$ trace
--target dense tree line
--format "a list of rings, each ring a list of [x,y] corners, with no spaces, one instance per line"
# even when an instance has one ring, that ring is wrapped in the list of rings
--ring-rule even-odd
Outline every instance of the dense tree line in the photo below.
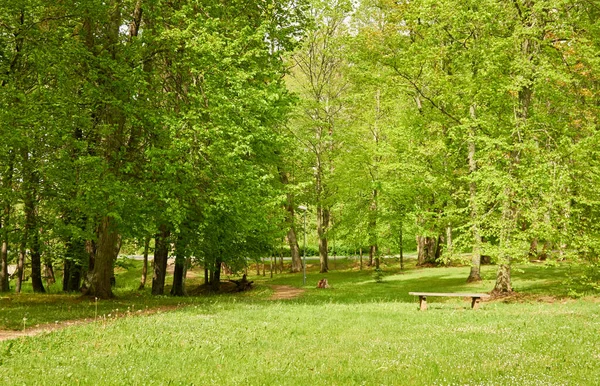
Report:
[[[296,1],[112,0],[107,2],[24,0],[0,4],[0,290],[9,291],[8,264],[16,264],[15,291],[20,291],[27,261],[34,291],[44,292],[43,280],[61,265],[63,289],[109,298],[115,262],[123,242],[134,240],[144,246],[145,264],[141,287],[146,284],[148,254],[154,252],[152,294],[163,294],[168,255],[176,257],[172,295],[185,295],[185,275],[193,259],[205,268],[205,280],[218,290],[222,263],[236,270],[288,243],[294,272],[301,270],[298,204],[307,205],[323,272],[329,271],[329,255],[335,245],[369,254],[367,264],[379,268],[381,255],[414,244],[421,265],[459,260],[472,265],[468,280],[478,281],[482,255],[499,265],[495,291],[511,292],[510,271],[512,264],[533,259],[584,261],[598,268],[598,143],[600,8],[588,0],[443,1],[333,0]]]
[[[283,83],[284,64],[281,56],[294,46],[303,21],[291,4],[274,1],[179,1],[129,0],[61,2],[28,0],[3,2],[0,8],[1,187],[2,291],[8,290],[7,263],[17,261],[16,290],[20,291],[26,255],[30,256],[33,291],[44,292],[41,269],[53,270],[52,264],[62,264],[64,291],[74,291],[85,285],[88,294],[100,297],[112,297],[111,282],[114,264],[123,240],[134,239],[146,240],[155,239],[152,294],[163,294],[168,251],[177,256],[173,294],[183,294],[183,279],[189,257],[195,256],[210,273],[214,287],[218,287],[221,261],[233,265],[253,254],[265,254],[282,235],[277,169],[287,138],[280,132],[292,100]]]
[[[470,281],[480,280],[479,265],[483,254],[499,265],[495,291],[511,292],[510,269],[513,263],[536,259],[583,261],[597,266],[598,248],[596,174],[598,167],[597,143],[598,137],[599,9],[595,2],[526,0],[512,1],[362,1],[358,4],[341,0],[312,3],[322,12],[315,18],[317,38],[304,41],[299,57],[310,55],[337,60],[308,60],[316,69],[308,74],[300,61],[298,67],[305,77],[293,88],[306,91],[296,132],[301,139],[307,118],[315,131],[323,125],[328,127],[328,185],[326,197],[320,196],[319,153],[304,163],[317,169],[314,175],[317,211],[319,202],[329,202],[328,210],[348,244],[369,248],[372,259],[402,240],[403,227],[416,236],[419,264],[438,264],[462,258],[460,252],[469,252],[471,267]],[[309,94],[316,90],[336,90],[336,99]],[[321,103],[320,114],[312,104]],[[316,88],[315,80],[327,83]]]

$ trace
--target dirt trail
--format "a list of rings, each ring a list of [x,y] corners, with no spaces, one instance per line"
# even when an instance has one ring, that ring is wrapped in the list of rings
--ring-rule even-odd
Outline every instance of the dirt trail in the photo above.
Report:
[[[57,323],[51,324],[47,324],[38,326],[24,330],[19,331],[9,330],[0,330],[0,341],[3,341],[28,336],[35,336],[44,333],[46,333],[65,328],[72,326],[84,324],[89,323],[93,321],[92,319],[84,319],[80,320],[64,321]]]
[[[20,338],[21,337],[34,336],[73,326],[91,323],[95,320],[90,318],[84,318],[86,319],[69,320],[61,321],[57,323],[52,323],[40,325],[24,330],[0,330],[0,342],[3,341]],[[180,306],[170,305],[153,308],[150,308],[133,313],[128,313],[116,314],[111,318],[105,319],[106,322],[125,317],[135,317],[145,315],[149,315],[166,311],[171,311],[180,308]],[[97,319],[102,321],[102,318]]]
[[[29,328],[23,331],[5,330],[0,330],[0,341],[4,341],[12,339],[16,339],[21,337],[34,336],[77,325],[91,323],[95,320],[87,318],[89,319],[71,320],[63,321],[56,323],[47,324]],[[270,298],[270,300],[284,300],[293,299],[298,297],[306,291],[303,289],[285,285],[274,285],[270,287],[273,288],[274,292]],[[177,306],[164,306],[152,309],[148,309],[139,313],[133,314],[123,314],[123,317],[128,317],[142,315],[147,315],[163,311],[169,311],[178,308]]]
[[[298,297],[306,291],[303,289],[285,285],[274,285],[270,287],[272,287],[274,291],[273,295],[270,298],[270,300],[278,300],[293,299]]]

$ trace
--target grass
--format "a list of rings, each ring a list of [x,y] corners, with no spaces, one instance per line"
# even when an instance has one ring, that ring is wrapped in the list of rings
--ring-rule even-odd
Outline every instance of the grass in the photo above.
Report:
[[[0,385],[29,384],[43,385],[70,384],[145,385],[149,384],[294,385],[404,384],[409,385],[520,385],[596,384],[600,376],[600,302],[596,296],[570,300],[560,285],[569,271],[566,267],[527,266],[515,274],[514,283],[521,296],[484,303],[479,311],[470,310],[468,300],[452,298],[432,298],[427,312],[417,312],[417,303],[407,291],[488,291],[493,287],[494,267],[483,267],[484,282],[465,284],[468,267],[416,269],[412,262],[402,274],[393,266],[384,266],[384,283],[374,283],[371,270],[357,271],[352,261],[337,261],[342,270],[322,275],[310,269],[305,294],[294,300],[270,301],[270,284],[301,286],[302,275],[282,274],[273,278],[254,276],[258,289],[242,295],[224,295],[193,298],[149,297],[146,292],[131,291],[123,278],[119,300],[99,302],[105,316],[90,323],[62,329],[50,333],[0,343]],[[74,315],[89,314],[90,302],[74,296],[46,295],[11,295],[9,305],[0,304],[2,318],[16,321],[24,310],[41,321],[44,313]],[[186,305],[176,310],[136,318],[130,308],[178,305]],[[325,275],[333,288],[319,291],[313,287]],[[105,315],[119,305],[121,317]],[[128,273],[134,280],[137,266]],[[53,301],[49,305],[38,299]]]

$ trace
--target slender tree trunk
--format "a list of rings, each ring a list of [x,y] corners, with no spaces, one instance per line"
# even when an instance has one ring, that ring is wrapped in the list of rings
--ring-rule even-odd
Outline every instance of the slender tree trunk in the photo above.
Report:
[[[300,254],[298,242],[295,227],[295,211],[293,195],[288,192],[285,206],[286,210],[286,222],[289,229],[287,235],[287,240],[290,246],[291,260],[291,272],[295,273],[302,271],[302,260]],[[280,182],[285,185],[289,185],[289,181],[288,174],[283,169],[279,169]]]
[[[210,284],[209,275],[209,270],[206,268],[204,268],[204,281],[205,285],[209,286],[208,285]]]
[[[1,239],[0,256],[0,292],[8,292],[10,289],[9,285],[8,264],[8,241],[7,220],[8,216],[4,217],[5,222],[0,230]]]
[[[152,295],[163,295],[165,282],[169,248],[168,242],[168,238],[171,234],[166,225],[162,224],[159,229],[159,233],[155,237],[154,267],[152,286]]]
[[[284,270],[284,264],[283,255],[283,251],[284,250],[280,249],[280,273],[282,274]],[[300,261],[301,263],[301,260]]]
[[[359,265],[361,272],[363,268],[363,253],[362,246],[359,251],[359,254],[360,258],[359,256],[360,261]]]
[[[0,230],[0,292],[7,292],[10,290],[8,270],[8,251],[10,224],[11,202],[9,197],[5,197],[2,201],[3,206],[0,221],[2,226]],[[4,177],[2,182],[2,186],[7,194],[12,191],[13,174],[14,166],[14,162],[15,154],[13,150],[8,155],[8,163]]]
[[[329,271],[328,264],[328,240],[326,234],[327,229],[329,225],[329,210],[328,210],[320,206],[317,209],[318,225],[319,248],[320,266],[320,272],[325,273]]]
[[[192,259],[189,255],[187,258],[186,256],[185,262],[183,275],[182,284],[184,290],[184,294],[186,294],[187,296],[186,287],[186,283],[188,270],[190,269],[192,263]]]
[[[42,281],[41,272],[41,257],[39,239],[39,230],[37,226],[37,210],[36,206],[39,181],[38,175],[33,166],[32,161],[29,155],[29,147],[24,147],[22,152],[23,164],[23,172],[24,204],[25,218],[24,241],[25,248],[29,246],[31,257],[31,273],[32,287],[34,292],[39,293],[45,292]]]
[[[17,264],[16,275],[16,279],[15,292],[20,293],[22,289],[22,284],[24,280],[24,269],[26,254],[26,249],[27,229],[25,228],[22,233],[22,238],[19,250],[19,254]]]
[[[399,245],[400,265],[400,269],[403,270],[404,270],[403,248],[403,224],[401,221],[400,225],[399,240]]]
[[[142,274],[140,284],[138,290],[142,290],[146,287],[145,286],[147,280],[148,264],[149,246],[150,242],[150,236],[146,236],[144,240],[143,264],[142,270]]]
[[[477,127],[474,123],[470,129],[468,143],[468,158],[470,179],[469,188],[470,195],[469,200],[471,221],[472,245],[472,250],[471,267],[467,282],[477,282],[482,280],[480,275],[481,255],[481,248],[482,240],[480,232],[479,223],[477,195],[477,187],[474,176],[477,170],[476,155],[476,133]],[[476,106],[473,104],[470,109],[471,118],[475,121],[477,119],[476,110]]]
[[[52,262],[50,261],[46,261],[44,265],[46,281],[48,286],[55,284],[56,280],[53,268]]]
[[[453,256],[453,232],[452,225],[448,224],[446,228],[446,250],[447,260],[451,260]]]
[[[372,266],[376,258],[377,250],[377,246],[375,245],[370,245],[369,250],[369,261],[368,266]]]

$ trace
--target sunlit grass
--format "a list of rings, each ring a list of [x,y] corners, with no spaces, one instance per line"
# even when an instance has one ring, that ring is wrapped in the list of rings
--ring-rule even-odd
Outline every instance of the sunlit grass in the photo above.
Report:
[[[116,299],[97,301],[77,295],[52,294],[48,295],[23,294],[3,296],[0,300],[0,324],[2,328],[19,329],[36,325],[71,319],[87,318],[89,322],[38,336],[0,342],[0,367],[12,370],[0,372],[0,384],[54,385],[59,384],[121,384],[320,385],[376,384],[399,385],[516,385],[595,384],[600,377],[600,301],[594,296],[576,300],[569,298],[565,280],[573,271],[570,267],[536,265],[515,267],[513,280],[518,296],[483,303],[480,310],[472,311],[468,301],[458,298],[432,298],[427,312],[417,311],[417,302],[408,291],[463,292],[490,292],[495,282],[495,266],[482,266],[483,282],[466,284],[469,267],[419,268],[409,259],[403,272],[391,258],[384,266],[384,282],[377,283],[370,268],[360,271],[354,260],[336,261],[337,270],[321,275],[314,260],[308,272],[306,286],[302,287],[302,274],[275,274],[272,279],[249,269],[249,279],[255,281],[256,288],[248,293],[176,298],[168,296],[152,297],[149,288],[138,292],[140,265],[137,261],[128,270],[118,269]],[[303,288],[304,292],[295,299],[273,301],[271,285],[286,285]],[[317,280],[327,277],[332,289],[315,289]],[[203,282],[199,270],[188,282],[191,289]],[[147,316],[146,309],[159,312]]]

